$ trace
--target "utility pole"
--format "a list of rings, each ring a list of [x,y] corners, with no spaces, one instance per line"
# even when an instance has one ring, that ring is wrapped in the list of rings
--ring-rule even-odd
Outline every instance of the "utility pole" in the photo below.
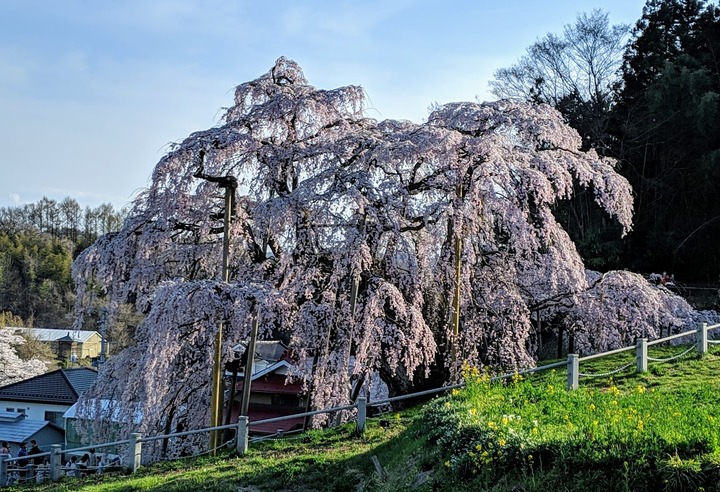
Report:
[[[107,308],[103,308],[101,312],[100,325],[101,343],[101,347],[99,359],[99,364],[101,365],[105,363],[106,359],[107,345],[106,336],[107,314]]]
[[[219,188],[225,188],[224,207],[223,238],[223,248],[221,268],[221,281],[229,282],[229,228],[232,215],[235,205],[235,197],[237,186],[237,179],[230,175],[219,177],[205,174],[203,165],[205,154],[204,150],[200,150],[200,166],[194,177],[217,183]],[[222,425],[223,394],[222,344],[223,340],[223,323],[219,320],[216,336],[212,376],[210,417],[211,421],[211,427],[217,427]],[[218,429],[210,432],[209,449],[211,455],[215,455],[217,447],[221,446],[222,434]]]
[[[457,371],[458,361],[458,349],[460,325],[460,318],[462,274],[462,237],[459,232],[453,230],[453,262],[454,277],[453,296],[451,307],[452,311],[450,317],[452,331],[450,348],[453,371]],[[457,201],[460,202],[463,196],[463,189],[462,185],[458,185],[456,189]]]

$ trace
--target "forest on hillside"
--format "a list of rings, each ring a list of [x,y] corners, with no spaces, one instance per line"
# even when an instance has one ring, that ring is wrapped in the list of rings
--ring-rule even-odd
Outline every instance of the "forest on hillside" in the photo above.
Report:
[[[45,197],[36,203],[0,208],[0,313],[12,315],[16,325],[21,323],[26,326],[67,328],[73,326],[74,318],[75,286],[71,277],[71,264],[77,255],[101,236],[120,229],[126,210],[117,211],[108,203],[95,208],[87,207],[83,209],[75,199],[69,197],[59,202]]]

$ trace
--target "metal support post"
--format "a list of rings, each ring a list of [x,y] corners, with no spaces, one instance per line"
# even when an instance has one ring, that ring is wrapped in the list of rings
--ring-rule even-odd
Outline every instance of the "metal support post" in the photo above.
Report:
[[[648,338],[641,338],[637,340],[636,353],[637,368],[637,372],[642,373],[647,371],[648,367]]]
[[[239,456],[244,456],[247,452],[248,448],[249,436],[249,420],[247,416],[240,416],[237,423],[236,444],[236,450]]]
[[[579,358],[578,354],[568,354],[567,365],[567,385],[568,389],[573,390],[577,389],[579,386]]]
[[[130,471],[133,472],[137,471],[141,464],[141,457],[142,447],[141,434],[137,433],[132,433],[130,436],[130,441],[128,451],[128,466]]]
[[[59,480],[62,475],[62,471],[61,454],[62,446],[58,444],[51,445],[50,464],[50,468],[49,472],[51,480],[55,481]]]
[[[698,327],[697,342],[697,348],[698,354],[703,355],[707,353],[708,348],[707,325],[706,323],[701,323]]]
[[[364,434],[366,428],[367,406],[367,400],[365,396],[360,396],[357,400],[357,411],[356,434],[360,435]]]

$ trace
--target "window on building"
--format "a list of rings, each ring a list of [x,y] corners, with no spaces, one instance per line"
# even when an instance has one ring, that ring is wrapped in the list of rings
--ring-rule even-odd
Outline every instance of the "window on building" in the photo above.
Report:
[[[287,406],[296,407],[300,405],[299,397],[295,395],[281,394],[273,394],[272,399],[272,404],[278,406]]]
[[[60,411],[45,411],[44,420],[52,423],[62,428],[63,426],[63,416],[64,412]]]

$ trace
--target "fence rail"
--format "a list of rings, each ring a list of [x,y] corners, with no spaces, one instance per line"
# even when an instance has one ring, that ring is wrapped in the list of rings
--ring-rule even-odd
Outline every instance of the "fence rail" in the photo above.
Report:
[[[47,458],[48,463],[42,466],[42,475],[54,481],[58,480],[66,468],[62,466],[61,460],[62,454],[77,453],[94,449],[102,449],[128,445],[127,457],[120,462],[121,466],[134,473],[140,466],[142,461],[142,443],[231,429],[235,429],[235,438],[222,445],[230,445],[234,441],[237,453],[242,456],[247,452],[249,444],[249,427],[253,425],[264,424],[340,411],[356,410],[356,433],[362,433],[365,429],[368,407],[376,407],[399,401],[442,393],[463,387],[465,383],[461,383],[399,396],[368,402],[365,397],[359,397],[356,403],[353,404],[249,422],[248,417],[240,416],[237,423],[154,436],[143,437],[138,433],[132,433],[129,439],[63,450],[60,444],[51,445],[51,451],[24,457],[11,457],[7,455],[0,455],[0,486],[7,485],[14,472],[24,472],[25,480],[38,478],[41,468],[32,463],[23,468],[16,464],[21,460],[32,461],[37,458]],[[708,340],[708,331],[720,328],[720,323],[710,326],[702,322],[695,330],[691,330],[650,341],[645,338],[639,339],[635,345],[581,357],[577,354],[568,354],[567,360],[553,363],[517,372],[495,376],[490,380],[502,380],[518,375],[526,375],[561,367],[567,368],[567,386],[569,390],[578,389],[580,377],[597,377],[623,370],[635,364],[637,372],[647,371],[648,361],[665,362],[676,359],[690,352],[692,348],[677,356],[666,359],[654,359],[647,356],[648,347],[677,339],[694,335],[696,339],[695,351],[701,355],[707,352],[709,344],[720,344],[720,340]],[[626,364],[614,371],[601,375],[581,374],[579,370],[580,363],[625,352],[636,351],[634,363]]]

